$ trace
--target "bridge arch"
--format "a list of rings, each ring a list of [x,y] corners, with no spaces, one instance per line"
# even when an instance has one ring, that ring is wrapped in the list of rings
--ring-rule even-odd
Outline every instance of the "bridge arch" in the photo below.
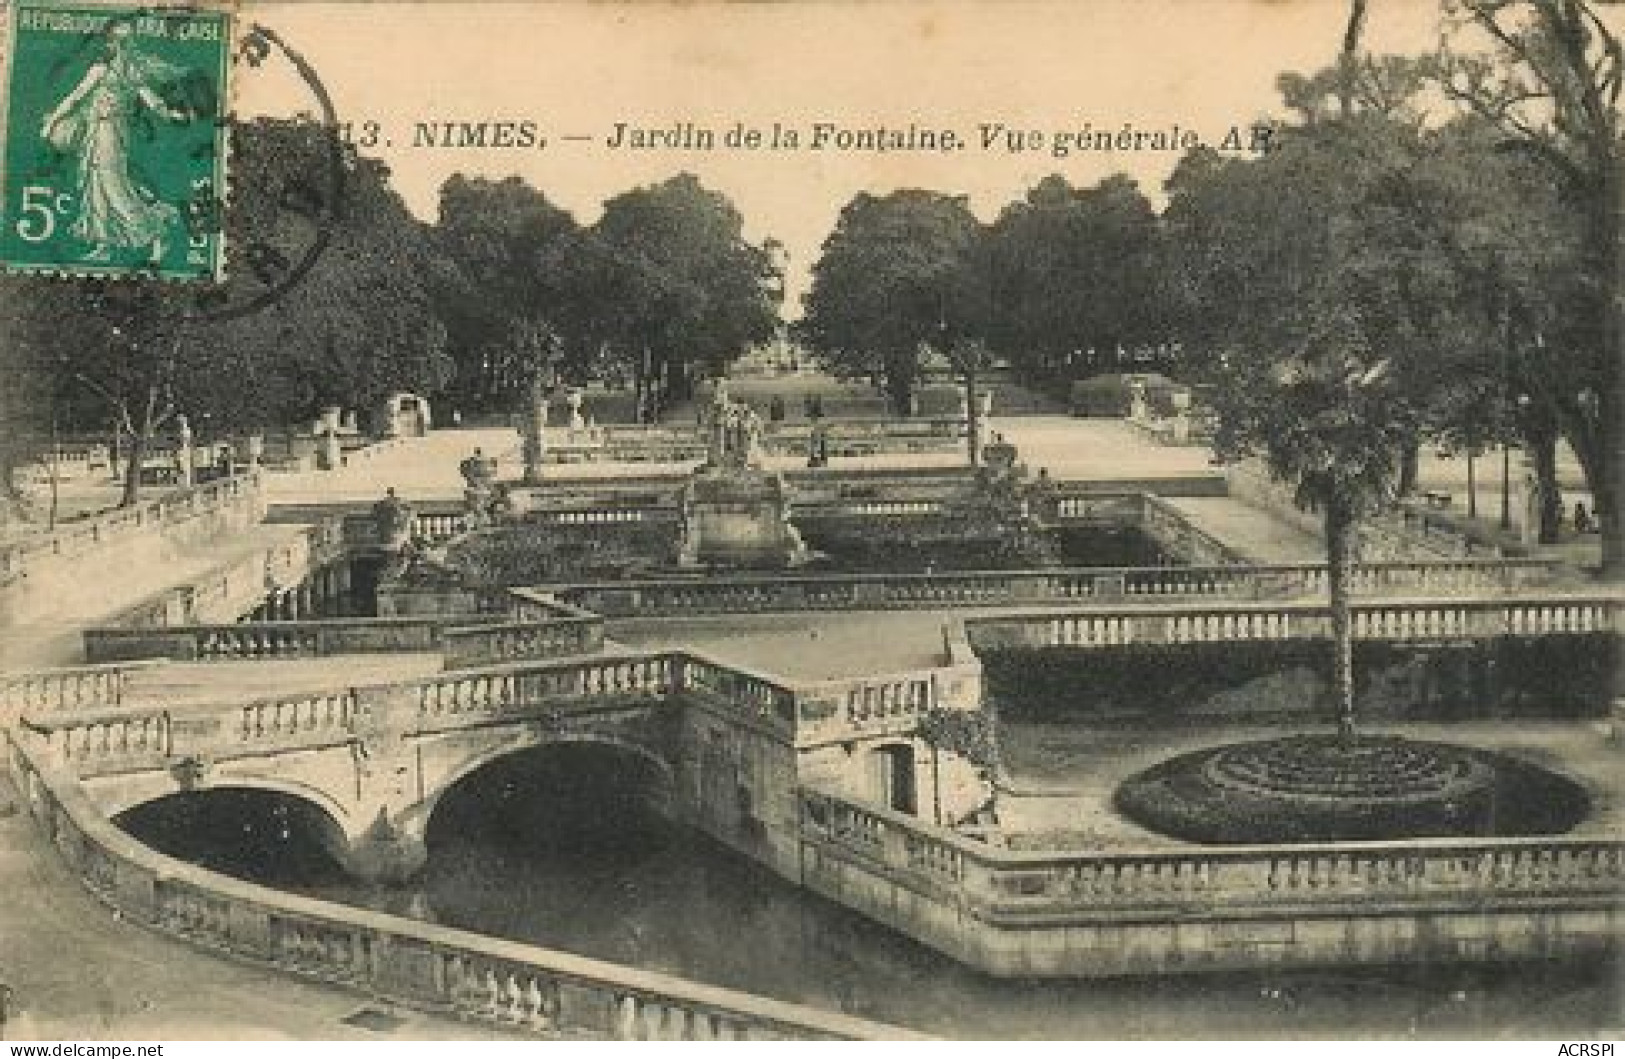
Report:
[[[320,848],[339,869],[349,870],[354,837],[352,815],[323,791],[304,784],[277,779],[232,776],[215,782],[176,786],[133,799],[107,811],[108,819],[131,835],[167,853],[188,859],[224,848],[227,858],[268,855],[278,862],[287,850]],[[178,809],[185,802],[202,809],[206,823],[212,818],[213,827],[205,823],[202,831],[221,841],[205,853],[202,848],[177,850],[143,832],[144,817],[165,812],[165,802]],[[235,806],[241,816],[219,806],[228,800],[216,796],[250,795]],[[236,837],[235,854],[232,839],[221,832],[221,820],[231,821],[229,835],[237,835],[237,823],[242,823],[242,835]],[[281,817],[284,827],[280,835],[268,834],[262,829]],[[260,839],[243,839],[259,830]]]
[[[676,780],[672,764],[647,746],[608,734],[588,732],[531,733],[457,757],[437,776],[432,786],[410,811],[402,815],[399,822],[418,838],[424,837],[434,814],[446,794],[481,771],[521,754],[579,746],[606,748],[635,759],[645,767],[654,784],[653,795],[658,801],[669,802],[675,793]]]
[[[115,787],[107,787],[98,792],[95,780],[88,784],[94,801],[106,817],[112,819],[166,798],[189,793],[204,794],[215,791],[255,790],[292,797],[308,804],[326,818],[338,835],[350,837],[364,829],[368,821],[358,821],[352,811],[327,790],[317,785],[279,777],[255,775],[228,775],[207,777],[187,786],[180,785],[169,774],[146,774],[131,778],[141,782],[121,782]]]

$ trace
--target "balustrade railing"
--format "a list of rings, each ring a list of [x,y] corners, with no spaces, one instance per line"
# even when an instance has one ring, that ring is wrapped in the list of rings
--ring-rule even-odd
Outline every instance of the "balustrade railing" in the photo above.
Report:
[[[710,702],[724,706],[736,715],[763,723],[782,731],[793,732],[797,718],[797,694],[794,688],[771,678],[690,654],[674,657],[674,668],[679,691],[700,696]]]
[[[445,630],[443,648],[446,668],[451,669],[506,662],[561,657],[593,653],[602,649],[604,642],[604,625],[602,617],[592,616],[506,622]]]
[[[1018,614],[969,619],[966,626],[972,642],[979,647],[1099,647],[1124,645],[1322,639],[1332,636],[1330,613],[1324,605],[1301,602],[1270,604],[1239,602],[1223,606],[1183,604],[1150,608],[1128,604],[1110,610],[1096,609],[1064,613]],[[1518,635],[1574,635],[1620,631],[1622,602],[1610,596],[1574,596],[1521,599],[1359,601],[1354,605],[1352,627],[1356,639],[1397,641],[1473,639]]]
[[[341,618],[208,624],[180,624],[154,628],[97,628],[84,631],[87,656],[94,658],[158,657],[190,661],[242,661],[324,657],[343,654],[441,651],[447,627],[475,625],[483,620],[481,615],[434,615],[426,616]]]
[[[30,726],[38,732],[58,758],[78,775],[85,776],[163,767],[175,751],[173,718],[167,710],[153,710],[134,714],[90,716],[61,721],[31,722]]]
[[[313,738],[321,742],[342,741],[355,731],[359,707],[355,689],[249,703],[239,709],[239,725],[234,732],[223,734],[237,744],[273,743],[285,745],[293,741],[308,741]]]
[[[542,665],[515,665],[440,675],[406,685],[415,689],[423,724],[453,719],[458,715],[501,713],[556,703],[560,710],[575,706],[600,706],[625,700],[663,697],[675,688],[674,663],[668,655],[650,655],[598,659]]]
[[[837,850],[924,895],[953,902],[986,920],[1019,925],[1024,915],[1066,915],[1081,923],[1177,910],[1182,919],[1214,920],[1272,911],[1360,912],[1454,898],[1488,909],[1534,897],[1567,897],[1613,901],[1625,883],[1625,840],[1608,837],[1577,838],[1419,839],[1390,842],[1355,842],[1032,854],[989,846],[901,813],[844,799],[824,792],[802,789],[802,838],[823,850]]]
[[[413,538],[435,543],[446,541],[467,531],[469,527],[467,514],[459,512],[419,512],[413,515],[411,526],[411,534]]]
[[[0,673],[0,722],[15,715],[115,706],[122,703],[132,675],[155,664],[147,661],[58,668],[26,672]]]
[[[79,521],[62,524],[49,533],[26,537],[0,546],[0,586],[26,574],[31,565],[52,560],[79,557],[132,534],[158,531],[233,506],[247,507],[257,517],[263,502],[260,472],[251,472],[166,494],[132,507],[113,510]]]
[[[12,739],[9,757],[28,809],[81,880],[126,920],[244,960],[306,978],[356,989],[383,1000],[539,1037],[582,1036],[619,1039],[778,1040],[906,1039],[916,1036],[900,1029],[546,949],[280,892],[202,869],[152,851],[101,818],[73,778],[41,757],[26,739]]]
[[[1327,590],[1324,564],[1286,564],[1116,568],[1074,568],[916,573],[711,577],[705,579],[633,580],[555,585],[548,590],[558,599],[603,614],[669,615],[734,611],[963,606],[1097,600],[1114,602],[1139,598],[1174,599],[1292,600],[1324,596]],[[1561,578],[1561,563],[1544,560],[1464,560],[1460,561],[1383,563],[1353,567],[1349,587],[1355,595],[1378,597],[1402,593],[1463,595],[1508,593],[1540,587]]]

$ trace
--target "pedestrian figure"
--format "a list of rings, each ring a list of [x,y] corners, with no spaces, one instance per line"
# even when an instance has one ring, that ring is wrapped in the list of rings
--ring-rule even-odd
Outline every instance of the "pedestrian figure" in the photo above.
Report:
[[[1576,533],[1582,534],[1590,532],[1592,527],[1591,517],[1583,501],[1576,501],[1573,518]]]
[[[14,996],[14,991],[10,986],[4,983],[0,983],[0,1040],[6,1039],[6,1032],[7,1024],[10,1019]]]
[[[776,394],[771,397],[769,408],[769,421],[776,424],[784,421],[786,414],[785,402],[781,396]]]

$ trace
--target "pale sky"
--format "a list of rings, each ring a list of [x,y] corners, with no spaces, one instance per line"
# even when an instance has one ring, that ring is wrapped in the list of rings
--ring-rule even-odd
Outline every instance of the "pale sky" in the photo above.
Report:
[[[309,60],[352,129],[376,120],[386,141],[371,151],[392,165],[395,185],[418,215],[432,219],[437,188],[452,173],[523,177],[584,223],[593,222],[605,197],[687,170],[730,197],[744,214],[750,238],[775,237],[789,248],[791,276],[788,313],[796,315],[806,272],[844,203],[859,190],[879,193],[910,186],[965,194],[984,220],[1052,171],[1082,186],[1119,170],[1131,173],[1154,200],[1180,152],[1144,150],[1052,157],[1050,136],[1082,129],[1192,130],[1216,146],[1230,128],[1280,110],[1274,82],[1280,71],[1317,69],[1335,59],[1347,0],[882,0],[842,3],[789,0],[780,3],[386,2],[321,3],[262,0],[248,4],[244,18],[272,28]],[[806,132],[814,122],[955,129],[968,146],[947,154],[728,150],[721,138],[737,121],[769,131],[775,121]],[[1422,52],[1438,38],[1435,0],[1372,0],[1366,43],[1370,51]],[[419,121],[533,121],[546,147],[488,149],[411,146]],[[315,107],[288,65],[272,61],[237,78],[237,108],[244,113],[287,113]],[[716,131],[718,150],[613,151],[606,144],[617,122],[659,128],[687,120]],[[1019,153],[981,148],[982,123],[1042,132],[1044,149]]]

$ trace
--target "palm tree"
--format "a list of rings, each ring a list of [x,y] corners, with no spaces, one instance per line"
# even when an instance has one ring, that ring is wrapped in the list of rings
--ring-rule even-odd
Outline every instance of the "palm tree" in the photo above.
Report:
[[[1329,599],[1334,647],[1333,678],[1339,734],[1349,739],[1355,734],[1352,626],[1348,581],[1358,523],[1393,495],[1401,454],[1413,431],[1408,408],[1396,390],[1387,359],[1373,356],[1358,340],[1359,329],[1353,320],[1334,314],[1300,352],[1254,369],[1230,372],[1220,393],[1220,424],[1215,447],[1222,457],[1260,456],[1273,478],[1292,487],[1297,506],[1321,513],[1326,537]]]

